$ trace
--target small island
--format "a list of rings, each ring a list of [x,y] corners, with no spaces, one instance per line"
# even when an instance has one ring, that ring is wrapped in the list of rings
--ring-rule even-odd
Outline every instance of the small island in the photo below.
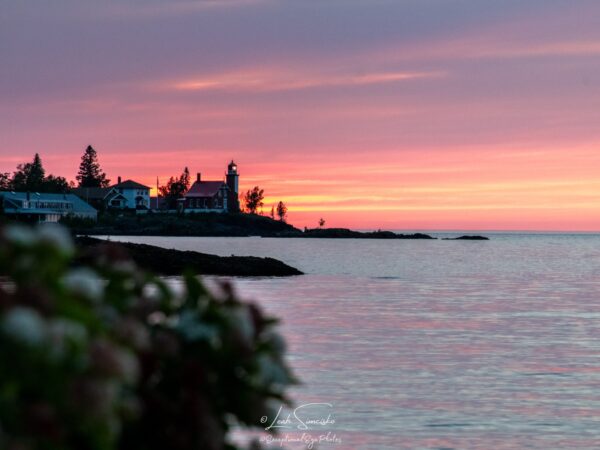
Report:
[[[380,230],[376,231],[364,232],[356,231],[344,228],[318,228],[314,229],[306,229],[302,232],[297,233],[285,234],[280,237],[316,238],[350,239],[427,239],[432,240],[437,238],[422,233],[404,234],[400,234],[389,231],[384,231]]]
[[[464,235],[459,237],[453,238],[443,238],[443,240],[463,240],[476,241],[489,240],[489,238],[484,236],[474,235]]]

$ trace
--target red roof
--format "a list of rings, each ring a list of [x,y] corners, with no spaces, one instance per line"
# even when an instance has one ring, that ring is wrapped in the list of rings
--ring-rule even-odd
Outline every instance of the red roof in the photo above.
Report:
[[[218,193],[221,188],[226,187],[225,183],[221,181],[196,181],[190,188],[184,197],[214,197]]]

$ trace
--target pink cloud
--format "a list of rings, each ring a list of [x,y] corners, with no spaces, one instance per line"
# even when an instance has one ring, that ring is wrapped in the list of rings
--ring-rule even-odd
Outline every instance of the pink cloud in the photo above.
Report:
[[[440,77],[444,74],[440,72],[408,72],[398,71],[369,73],[364,75],[315,73],[307,73],[299,71],[256,71],[248,70],[230,73],[218,74],[207,77],[193,78],[168,84],[167,88],[183,91],[250,91],[261,92],[288,91],[322,87],[349,86],[355,86],[386,83],[391,83],[418,79]]]

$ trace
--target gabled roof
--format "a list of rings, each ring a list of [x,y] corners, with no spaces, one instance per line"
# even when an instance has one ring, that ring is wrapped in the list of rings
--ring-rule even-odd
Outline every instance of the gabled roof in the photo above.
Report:
[[[109,187],[104,188],[98,187],[79,187],[72,190],[73,193],[79,197],[85,200],[102,200],[114,189]]]
[[[122,200],[126,200],[126,198],[120,193],[116,190],[115,189],[111,189],[111,190],[107,196],[106,195],[105,200],[109,202],[113,201],[117,199]]]
[[[4,197],[5,200],[10,200],[22,202],[28,200],[31,202],[36,201],[58,202],[58,201],[72,204],[74,212],[81,213],[95,213],[96,209],[91,206],[76,195],[72,194],[44,193],[33,193],[5,191],[0,193],[0,197]],[[53,208],[44,208],[43,211],[47,211]]]
[[[190,188],[184,197],[213,197],[222,189],[227,189],[227,185],[221,181],[196,181]]]
[[[143,185],[132,180],[127,180],[120,183],[111,186],[112,188],[123,189],[145,189],[149,190],[151,188],[150,187]]]

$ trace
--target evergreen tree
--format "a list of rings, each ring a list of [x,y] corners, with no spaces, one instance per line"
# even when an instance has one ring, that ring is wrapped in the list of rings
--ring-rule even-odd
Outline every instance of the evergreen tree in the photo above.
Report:
[[[35,153],[33,162],[31,163],[28,180],[33,185],[41,185],[45,178],[45,171],[43,167],[41,159],[38,153]]]
[[[188,190],[189,190],[190,184],[190,175],[188,167],[185,167],[183,172],[180,177],[179,181],[185,190],[184,193]]]
[[[79,187],[109,187],[110,180],[106,178],[106,174],[101,169],[97,157],[97,151],[90,145],[89,145],[82,156],[78,173],[76,178],[79,183]]]
[[[21,164],[17,166],[17,170],[13,175],[11,184],[14,191],[25,191],[36,192],[43,191],[43,187],[45,176],[45,171],[43,167],[41,159],[38,153],[36,153],[32,162],[31,163]]]
[[[21,192],[60,193],[68,193],[71,187],[64,177],[56,176],[51,174],[46,177],[40,156],[36,153],[32,162],[18,165],[11,179],[7,174],[0,174],[0,190],[9,190]]]

